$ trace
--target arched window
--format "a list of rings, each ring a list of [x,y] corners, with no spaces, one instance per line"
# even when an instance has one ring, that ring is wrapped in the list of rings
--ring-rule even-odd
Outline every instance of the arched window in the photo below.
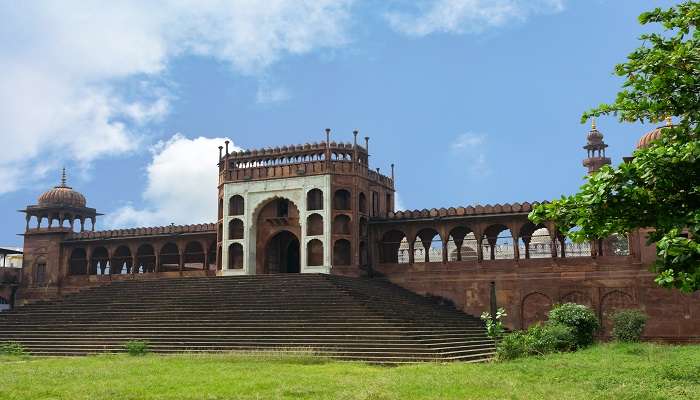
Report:
[[[228,269],[239,269],[243,268],[243,246],[239,243],[233,243],[229,246],[228,263]]]
[[[347,235],[351,234],[350,219],[348,215],[341,214],[336,216],[333,223],[333,234],[340,234]]]
[[[366,196],[365,194],[361,192],[358,197],[358,201],[359,211],[362,213],[367,213],[367,201]]]
[[[323,235],[323,219],[321,215],[315,213],[310,215],[307,219],[307,235],[310,236]]]
[[[138,247],[136,254],[137,258],[136,272],[143,273],[151,272],[155,272],[155,264],[156,260],[155,253],[153,246],[149,244],[143,244]]]
[[[483,255],[484,259],[488,259],[492,260],[499,259],[514,259],[514,248],[512,235],[507,227],[503,225],[497,224],[489,226],[485,229],[484,238],[482,243],[484,247]]]
[[[442,242],[438,232],[431,228],[424,228],[417,235],[414,244],[414,262],[418,263],[425,262],[438,262],[442,261]]]
[[[351,244],[348,240],[344,239],[340,239],[335,242],[333,249],[333,265],[345,266],[351,264]]]
[[[96,247],[92,252],[92,258],[90,268],[90,275],[100,275],[104,274],[107,270],[107,265],[109,258],[108,250],[104,247]]]
[[[69,275],[83,275],[87,273],[87,257],[85,249],[81,248],[77,248],[72,250],[70,257],[69,264]]]
[[[448,261],[460,261],[465,259],[465,253],[469,253],[474,252],[475,255],[476,247],[474,246],[470,246],[465,243],[466,235],[472,232],[470,228],[462,226],[454,227],[449,233],[447,246],[448,256]]]
[[[334,198],[334,209],[339,210],[351,210],[351,195],[349,191],[345,189],[340,189],[335,191]]]
[[[309,241],[307,245],[307,266],[319,266],[323,265],[323,244],[319,239],[314,239]]]
[[[110,274],[115,275],[123,274],[127,274],[131,272],[131,267],[132,261],[131,252],[127,246],[123,246],[123,245],[118,247],[114,253],[110,262]]]
[[[163,247],[160,251],[160,261],[161,267],[158,269],[162,272],[169,271],[179,271],[180,265],[180,257],[179,250],[178,246],[174,243],[170,242],[163,246]]]
[[[552,242],[547,228],[543,224],[535,225],[529,222],[521,228],[519,244],[521,258],[529,259],[530,258],[552,258]]]
[[[409,252],[408,243],[406,239],[406,235],[402,232],[397,230],[392,230],[385,233],[382,238],[380,252],[380,259],[382,263],[408,263],[409,259]]]
[[[307,210],[323,210],[323,192],[319,189],[313,189],[307,192]]]
[[[220,221],[223,217],[223,199],[221,198],[219,198],[218,207],[218,218]]]
[[[233,219],[229,221],[229,239],[233,240],[238,239],[244,239],[244,228],[243,221],[239,219]]]
[[[242,215],[244,214],[244,200],[242,196],[238,195],[235,195],[230,198],[229,205],[229,215],[233,216]]]
[[[193,241],[186,244],[183,263],[185,269],[196,270],[201,270],[206,269],[205,265],[205,256],[204,249],[201,243],[196,241]]]

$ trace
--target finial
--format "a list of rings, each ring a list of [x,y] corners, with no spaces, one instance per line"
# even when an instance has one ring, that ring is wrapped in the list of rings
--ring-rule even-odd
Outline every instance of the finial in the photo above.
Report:
[[[592,117],[591,128],[592,131],[597,130],[596,120],[597,119],[593,118]]]
[[[59,186],[64,187],[66,187],[67,180],[66,175],[66,169],[64,166],[62,169],[61,185]]]
[[[223,146],[218,146],[219,152],[219,160],[223,159],[222,158],[222,154]]]
[[[671,116],[669,116],[671,115],[667,116],[665,120],[666,124],[666,126],[672,126],[673,124],[673,120]]]
[[[229,140],[225,140],[225,153],[228,157],[229,153],[229,145],[230,141]]]

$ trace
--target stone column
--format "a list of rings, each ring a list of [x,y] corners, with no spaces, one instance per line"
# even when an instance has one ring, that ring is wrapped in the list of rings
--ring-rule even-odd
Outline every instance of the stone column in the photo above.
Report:
[[[483,235],[479,234],[481,235],[476,236],[477,246],[477,258],[478,262],[482,262],[484,259],[482,242],[483,244]]]

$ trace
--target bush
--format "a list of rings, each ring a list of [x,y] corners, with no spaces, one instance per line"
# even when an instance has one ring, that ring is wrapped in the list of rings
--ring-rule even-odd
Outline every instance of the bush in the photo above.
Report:
[[[534,325],[529,328],[527,332],[528,346],[528,353],[534,355],[546,354],[556,352],[566,352],[575,350],[576,346],[576,339],[571,328],[563,325],[549,323],[541,325]]]
[[[10,341],[6,342],[0,343],[0,355],[7,355],[16,356],[25,355],[26,351],[22,344],[15,342]]]
[[[496,354],[496,358],[499,360],[510,360],[526,356],[528,355],[527,335],[527,331],[514,331],[502,337],[502,339],[497,343]]]
[[[149,344],[147,341],[135,340],[130,340],[124,343],[124,348],[129,355],[135,356],[146,355],[149,351]]]
[[[549,323],[567,326],[571,329],[576,341],[576,348],[582,348],[593,344],[596,333],[600,326],[599,322],[594,312],[589,308],[583,305],[572,303],[566,303],[555,306],[549,313]]]
[[[626,310],[621,310],[614,313],[611,318],[613,322],[613,326],[612,335],[615,340],[621,342],[639,342],[647,320],[647,315],[640,310],[630,309]]]
[[[571,328],[563,325],[547,323],[547,324],[532,325],[527,331],[517,331],[506,335],[497,343],[497,359],[506,360],[532,355],[542,355],[555,352],[564,352],[576,349],[576,339]]]

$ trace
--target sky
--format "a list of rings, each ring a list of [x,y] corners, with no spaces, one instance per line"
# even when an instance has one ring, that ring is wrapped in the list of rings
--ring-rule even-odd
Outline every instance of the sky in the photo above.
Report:
[[[581,112],[614,99],[622,81],[611,72],[640,43],[636,37],[654,27],[640,27],[636,16],[652,7],[673,5],[671,1],[609,0],[435,0],[431,1],[375,0],[236,0],[120,1],[40,1],[0,3],[0,186],[0,245],[21,246],[25,221],[19,210],[35,202],[40,194],[59,183],[61,167],[68,168],[68,184],[85,195],[89,206],[104,214],[97,222],[97,229],[209,222],[215,220],[218,146],[228,138],[235,148],[251,149],[324,140],[324,128],[331,128],[333,141],[351,141],[354,128],[370,138],[370,164],[386,174],[395,163],[398,208],[411,209],[548,200],[574,192],[583,182],[583,147],[589,126],[580,124]],[[618,123],[612,116],[597,121],[615,165],[632,152],[637,140],[650,126]]]

